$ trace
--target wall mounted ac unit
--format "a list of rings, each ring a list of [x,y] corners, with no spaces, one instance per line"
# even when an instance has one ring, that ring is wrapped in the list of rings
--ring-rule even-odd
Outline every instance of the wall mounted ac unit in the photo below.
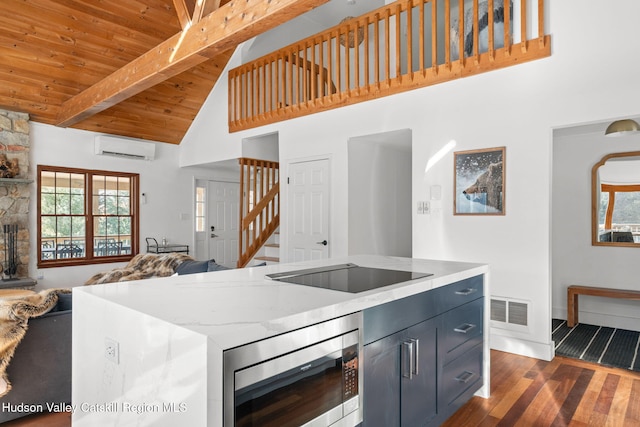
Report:
[[[103,135],[95,136],[95,154],[100,155],[106,155],[118,157],[152,161],[155,157],[155,151],[156,147],[154,143],[140,141]]]

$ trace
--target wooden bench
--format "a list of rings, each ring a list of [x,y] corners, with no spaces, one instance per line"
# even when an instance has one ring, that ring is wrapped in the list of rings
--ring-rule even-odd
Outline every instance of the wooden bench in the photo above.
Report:
[[[568,287],[567,292],[568,302],[567,327],[574,327],[578,322],[578,295],[585,295],[614,298],[620,298],[634,300],[640,300],[640,290],[632,290],[614,289],[597,287],[572,285]]]

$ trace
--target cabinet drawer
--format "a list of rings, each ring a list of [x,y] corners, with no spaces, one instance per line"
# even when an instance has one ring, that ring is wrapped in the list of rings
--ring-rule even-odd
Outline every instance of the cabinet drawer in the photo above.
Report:
[[[436,305],[441,313],[480,298],[484,296],[483,275],[479,275],[439,288],[435,288],[435,299]]]
[[[472,349],[465,355],[453,361],[448,365],[444,367],[441,383],[442,398],[441,403],[445,406],[444,411],[448,413],[450,406],[467,399],[459,399],[461,396],[466,394],[470,396],[482,386],[483,382],[482,372],[483,360],[482,343]]]
[[[484,298],[481,298],[449,311],[442,315],[442,330],[439,336],[440,340],[439,347],[443,365],[445,365],[464,354],[470,349],[481,343],[483,338],[483,310]]]

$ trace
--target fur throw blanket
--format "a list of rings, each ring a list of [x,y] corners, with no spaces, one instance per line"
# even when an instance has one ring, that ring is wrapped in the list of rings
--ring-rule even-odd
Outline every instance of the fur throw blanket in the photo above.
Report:
[[[145,279],[156,276],[161,277],[172,276],[177,268],[183,261],[195,259],[188,255],[180,253],[156,254],[139,254],[133,257],[126,266],[105,272],[97,273],[85,282],[85,285],[91,285]]]
[[[59,293],[71,293],[70,289],[48,289],[37,293],[28,294],[28,295],[0,298],[0,397],[6,395],[11,389],[11,385],[6,374],[6,369],[12,357],[17,346],[25,335],[28,327],[28,319],[42,315],[51,310],[57,303]]]

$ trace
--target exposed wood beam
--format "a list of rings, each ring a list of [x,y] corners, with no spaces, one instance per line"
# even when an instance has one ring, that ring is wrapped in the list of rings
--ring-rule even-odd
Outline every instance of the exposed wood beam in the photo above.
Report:
[[[87,89],[63,103],[57,122],[58,126],[66,127],[73,125],[161,82],[185,71],[255,36],[327,2],[329,0],[233,0],[205,17],[199,22],[192,25]]]
[[[192,18],[192,23],[196,23],[200,21],[202,19],[205,3],[206,5],[206,0],[197,0],[195,6],[195,7]]]
[[[181,27],[184,30],[188,28],[191,24],[191,20],[189,12],[186,4],[184,0],[173,0],[174,7],[176,11]]]

